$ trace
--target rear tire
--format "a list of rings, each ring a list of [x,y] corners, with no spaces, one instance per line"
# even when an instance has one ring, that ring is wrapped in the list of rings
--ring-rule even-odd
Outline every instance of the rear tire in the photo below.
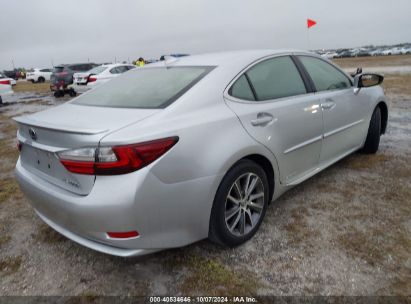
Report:
[[[209,234],[210,240],[221,245],[229,247],[235,247],[249,240],[257,231],[264,217],[269,201],[269,186],[266,174],[260,166],[251,160],[241,160],[227,172],[218,189],[215,197],[210,217]]]
[[[78,94],[74,91],[76,90],[70,89],[69,92],[69,96],[74,97]]]
[[[369,128],[367,136],[362,152],[368,154],[375,154],[378,150],[380,141],[381,131],[381,111],[379,107],[377,107],[374,111],[372,116],[371,119]]]
[[[54,97],[59,98],[59,97],[63,97],[64,96],[64,92],[59,90],[54,92]]]
[[[45,78],[43,77],[39,77],[38,80],[39,83],[44,83],[45,82]]]

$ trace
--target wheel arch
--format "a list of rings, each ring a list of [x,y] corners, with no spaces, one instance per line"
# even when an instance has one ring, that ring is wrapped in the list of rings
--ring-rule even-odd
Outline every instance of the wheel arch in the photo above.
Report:
[[[270,203],[273,197],[275,188],[275,173],[274,168],[270,160],[264,156],[260,154],[252,154],[245,156],[240,159],[231,166],[233,167],[239,162],[242,160],[250,160],[258,164],[264,171],[266,173],[269,185],[269,203]]]
[[[388,120],[388,107],[386,103],[382,101],[377,104],[376,108],[379,107],[381,112],[381,134],[385,134],[387,126]]]

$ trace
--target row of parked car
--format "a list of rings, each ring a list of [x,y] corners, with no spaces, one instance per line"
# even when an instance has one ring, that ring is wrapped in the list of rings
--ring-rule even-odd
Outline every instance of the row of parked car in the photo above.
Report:
[[[61,97],[68,93],[71,96],[75,96],[79,93],[83,93],[104,83],[132,69],[136,68],[136,66],[128,63],[107,63],[103,64],[87,63],[78,63],[74,64],[64,64],[56,66],[53,68],[37,68],[28,70],[25,76],[26,80],[35,83],[43,83],[49,80],[51,92],[53,91],[55,97]],[[0,73],[0,94],[4,96],[12,93],[12,85],[16,84],[15,72],[12,78]],[[168,57],[178,57],[189,56],[186,54],[172,54],[162,56],[157,60],[146,61],[146,64],[164,60]]]
[[[50,87],[56,97],[64,96],[67,92],[70,96],[74,96],[78,93],[83,93],[110,80],[111,79],[116,77],[125,72],[135,68],[135,66],[130,64],[117,63],[115,64],[104,64],[100,65],[92,63],[83,63],[79,64],[72,64],[56,66],[53,71],[50,77]]]
[[[325,50],[317,50],[316,52],[322,56],[330,59],[335,58],[363,57],[370,56],[378,56],[401,55],[406,55],[411,54],[411,45],[401,45],[403,46],[385,47],[366,47],[349,49]]]

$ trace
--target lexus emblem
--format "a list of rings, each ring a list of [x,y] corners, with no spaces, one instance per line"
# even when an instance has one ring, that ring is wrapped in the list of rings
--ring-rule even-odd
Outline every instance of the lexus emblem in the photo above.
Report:
[[[37,135],[34,129],[32,128],[29,129],[29,134],[32,140],[36,141],[37,139]]]

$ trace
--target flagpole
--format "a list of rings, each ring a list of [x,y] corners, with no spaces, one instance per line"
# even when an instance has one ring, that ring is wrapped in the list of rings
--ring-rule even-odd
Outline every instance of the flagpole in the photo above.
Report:
[[[317,22],[309,18],[307,18],[307,46],[309,51],[311,49],[310,36],[310,28],[316,25],[317,23]]]

